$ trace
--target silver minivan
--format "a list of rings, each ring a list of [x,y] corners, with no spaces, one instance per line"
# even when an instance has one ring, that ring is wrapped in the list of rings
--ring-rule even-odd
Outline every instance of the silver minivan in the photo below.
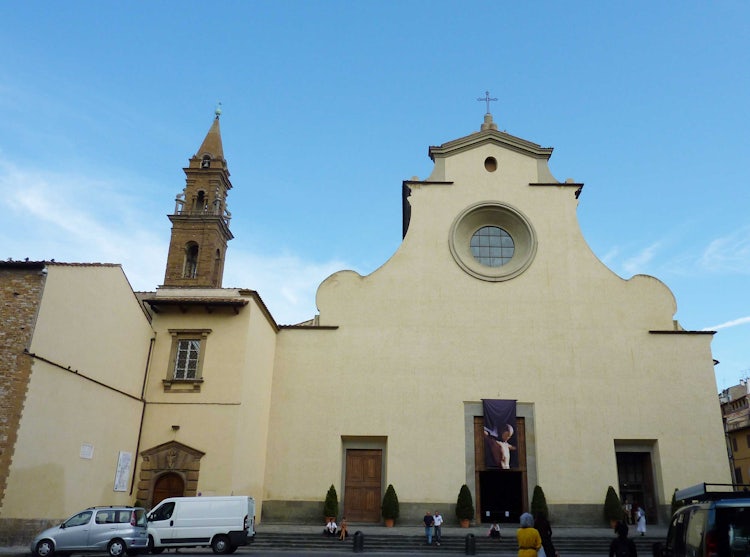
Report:
[[[124,554],[133,555],[146,552],[148,547],[147,519],[145,509],[140,507],[112,506],[110,507],[91,507],[72,516],[59,525],[45,530],[36,536],[31,544],[31,553],[37,557],[50,557],[56,552],[108,552],[111,557],[120,557]]]

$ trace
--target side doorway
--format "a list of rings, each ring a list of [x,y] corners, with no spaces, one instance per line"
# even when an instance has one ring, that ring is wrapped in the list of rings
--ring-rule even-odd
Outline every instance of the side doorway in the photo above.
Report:
[[[185,488],[185,484],[182,478],[179,474],[173,472],[171,473],[166,473],[158,477],[154,485],[153,493],[152,506],[154,507],[160,503],[161,501],[170,497],[180,497],[184,495]]]
[[[620,498],[623,504],[630,503],[632,510],[631,523],[635,523],[635,514],[637,506],[641,506],[645,511],[647,523],[657,523],[657,510],[654,488],[651,452],[622,451],[617,449],[616,455]]]
[[[382,449],[353,449],[347,448],[345,455],[345,477],[343,514],[349,522],[379,522],[381,517],[380,508],[382,493],[382,457],[383,453]]]

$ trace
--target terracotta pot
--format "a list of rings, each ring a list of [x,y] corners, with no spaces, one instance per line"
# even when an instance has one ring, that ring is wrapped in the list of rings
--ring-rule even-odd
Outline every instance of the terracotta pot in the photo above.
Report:
[[[460,527],[464,528],[468,528],[470,523],[470,520],[468,519],[460,519]]]
[[[390,518],[385,518],[384,521],[385,526],[388,527],[393,527],[394,525],[394,519]]]

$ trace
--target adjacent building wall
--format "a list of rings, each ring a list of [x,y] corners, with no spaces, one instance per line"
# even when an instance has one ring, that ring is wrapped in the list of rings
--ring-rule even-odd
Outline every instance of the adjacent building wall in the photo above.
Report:
[[[107,265],[66,265],[48,264],[46,281],[27,357],[32,371],[18,429],[18,436],[2,508],[3,520],[15,519],[64,518],[76,511],[95,504],[132,504],[131,483],[143,405],[142,392],[151,334],[150,326],[120,267]],[[129,453],[132,458],[124,491],[114,491],[115,477],[121,452]]]
[[[248,304],[237,311],[227,308],[208,311],[200,303],[184,308],[162,309],[155,315],[153,321],[156,338],[147,386],[148,403],[141,447],[143,451],[174,441],[201,453],[199,473],[195,474],[195,491],[205,495],[248,495],[256,497],[258,517],[262,506],[271,384],[275,343],[275,323],[270,321],[256,295],[249,291],[205,290],[189,292],[210,304],[211,298],[232,296],[246,300]],[[194,390],[166,389],[163,381],[171,376],[173,363],[170,359],[172,340],[171,330],[207,330],[201,385]],[[139,468],[139,490],[142,502],[151,505],[153,485],[159,473],[144,475]],[[179,292],[162,289],[162,295]]]
[[[32,359],[25,354],[30,344],[42,295],[46,273],[44,263],[30,264],[19,263],[18,265],[4,265],[0,270],[0,353],[0,437],[0,510],[4,499],[11,465],[15,451],[19,425],[32,368]]]

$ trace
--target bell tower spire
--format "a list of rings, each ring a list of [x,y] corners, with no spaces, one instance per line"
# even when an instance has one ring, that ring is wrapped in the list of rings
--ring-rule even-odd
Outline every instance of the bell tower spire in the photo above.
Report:
[[[220,106],[216,109],[214,121],[196,154],[189,161],[189,166],[183,169],[186,175],[186,183],[184,191],[176,196],[174,213],[168,216],[172,224],[172,229],[164,282],[164,287],[186,287],[221,288],[227,244],[233,237],[229,227],[231,215],[226,206],[227,193],[232,188],[226,161],[224,157],[219,122]]]

